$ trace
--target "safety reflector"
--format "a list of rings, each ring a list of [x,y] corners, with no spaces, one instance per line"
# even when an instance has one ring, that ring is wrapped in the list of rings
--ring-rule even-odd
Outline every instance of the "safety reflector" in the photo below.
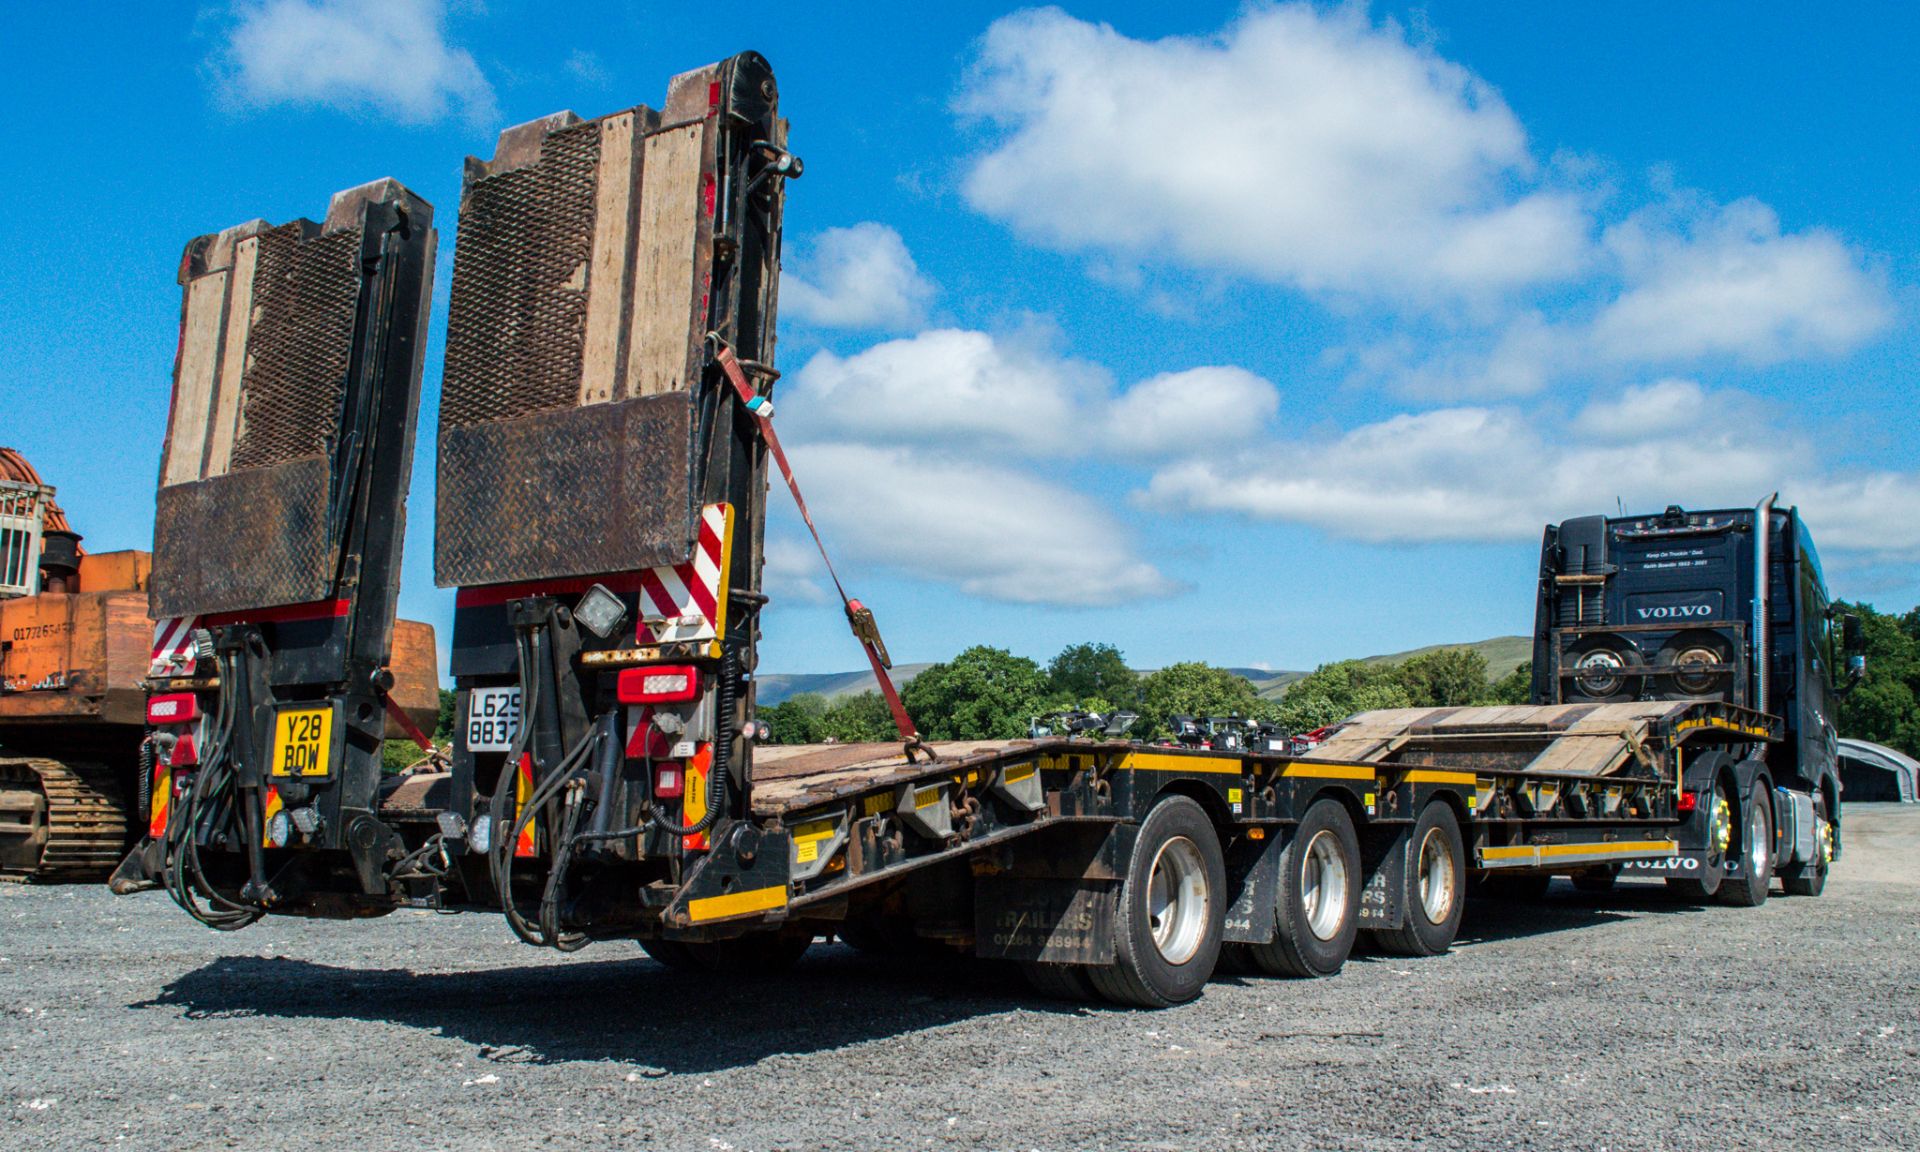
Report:
[[[155,839],[164,839],[170,812],[172,778],[170,768],[156,757],[154,766],[150,796],[149,823],[149,836]]]
[[[175,743],[167,762],[169,767],[189,767],[198,765],[197,750],[192,734],[182,734]]]
[[[635,704],[669,703],[692,700],[697,696],[699,688],[698,670],[691,666],[676,665],[634,668],[620,672],[617,687],[618,698],[622,703]]]
[[[711,744],[702,744],[694,757],[685,765],[683,789],[682,822],[688,825],[698,823],[706,813],[706,787],[712,759]],[[710,848],[710,840],[706,831],[683,836],[683,848],[688,851],[703,851]]]
[[[1694,811],[1697,805],[1696,796],[1692,793],[1682,791],[1678,798],[1678,810],[1683,813]]]
[[[516,824],[533,792],[533,777],[531,755],[523,753],[515,777],[515,804]],[[529,820],[524,826],[514,847],[515,858],[529,858],[537,855],[537,848],[534,827],[536,820]]]
[[[147,705],[147,723],[155,726],[187,723],[197,720],[200,714],[196,694],[189,692],[158,695],[149,698]]]

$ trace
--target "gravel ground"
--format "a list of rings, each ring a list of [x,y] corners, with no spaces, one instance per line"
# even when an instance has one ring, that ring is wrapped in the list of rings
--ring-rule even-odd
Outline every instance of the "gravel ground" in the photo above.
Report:
[[[1540,906],[1471,906],[1461,947],[1432,961],[1360,956],[1337,979],[1315,982],[1221,978],[1198,1003],[1159,1013],[1051,1004],[994,966],[873,961],[841,947],[816,947],[792,977],[730,991],[669,973],[620,944],[559,958],[515,944],[498,918],[404,913],[362,924],[267,923],[229,937],[194,926],[158,892],[117,899],[98,889],[0,886],[0,1145],[21,1150],[89,1146],[405,1149],[585,1148],[731,1150],[780,1148],[1239,1149],[1255,1145],[1328,1149],[1481,1148],[1694,1149],[1920,1147],[1920,806],[1849,808],[1848,851],[1823,899],[1774,899],[1757,911],[1687,908],[1637,884],[1601,900],[1561,886]]]

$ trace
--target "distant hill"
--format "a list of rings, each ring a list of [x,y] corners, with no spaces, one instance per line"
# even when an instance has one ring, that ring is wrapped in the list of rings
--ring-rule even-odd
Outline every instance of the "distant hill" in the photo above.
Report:
[[[757,699],[762,706],[772,706],[801,693],[817,693],[830,699],[877,688],[869,669],[847,672],[815,674],[790,674],[770,673],[759,676]],[[1414,656],[1444,648],[1465,647],[1480,653],[1487,660],[1491,679],[1498,679],[1531,658],[1531,638],[1520,636],[1504,636],[1466,644],[1439,644],[1402,652],[1364,657],[1368,663],[1396,664]],[[1262,699],[1279,699],[1290,685],[1305,676],[1307,672],[1260,669],[1243,667],[1229,669],[1251,681]],[[896,684],[903,685],[931,664],[896,664],[893,673]]]
[[[1524,636],[1504,636],[1467,644],[1448,644],[1434,645],[1398,653],[1365,657],[1367,663],[1397,664],[1418,655],[1446,648],[1464,647],[1476,651],[1486,659],[1490,678],[1498,680],[1532,658],[1532,638]]]

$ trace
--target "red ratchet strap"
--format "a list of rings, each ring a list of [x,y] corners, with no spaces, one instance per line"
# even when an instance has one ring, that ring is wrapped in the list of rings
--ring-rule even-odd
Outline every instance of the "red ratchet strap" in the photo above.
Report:
[[[757,410],[753,402],[760,398],[748,381],[733,350],[716,339],[716,359],[742,403],[757,422],[763,437],[784,478],[841,599],[855,638],[861,643],[906,749],[910,761],[916,749],[933,758],[932,750],[925,748],[889,674],[891,663],[871,611],[847,594],[836,572],[802,494],[769,415]]]
[[[423,751],[431,757],[437,750],[428,737],[397,704],[390,694],[382,693],[382,700],[388,715],[393,718],[402,730]]]

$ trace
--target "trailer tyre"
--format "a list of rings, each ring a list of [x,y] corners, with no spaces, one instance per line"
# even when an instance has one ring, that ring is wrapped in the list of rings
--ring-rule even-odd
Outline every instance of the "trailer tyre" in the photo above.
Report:
[[[1189,797],[1169,796],[1159,801],[1142,822],[1121,888],[1114,921],[1115,964],[1086,969],[1093,986],[1110,1002],[1159,1009],[1198,997],[1212,975],[1222,944],[1226,886],[1224,858],[1216,831],[1203,809]]]
[[[1387,953],[1406,956],[1431,956],[1444,954],[1455,940],[1463,912],[1465,891],[1465,845],[1455,812],[1444,800],[1431,800],[1412,829],[1404,888],[1406,912],[1401,928],[1376,930],[1371,935],[1376,945]]]
[[[1310,806],[1292,833],[1280,861],[1276,901],[1276,937],[1269,943],[1249,945],[1247,953],[1259,969],[1274,976],[1321,977],[1337,974],[1349,956],[1358,934],[1358,912],[1362,880],[1358,838],[1349,811],[1338,801],[1326,796]]]
[[[1022,972],[1031,987],[1043,997],[1067,1001],[1087,1001],[1097,999],[1100,994],[1094,985],[1085,966],[1034,962],[1021,964]]]
[[[1737,846],[1741,854],[1741,875],[1723,880],[1716,897],[1723,903],[1740,907],[1757,907],[1768,899],[1774,864],[1774,824],[1767,786],[1763,780],[1756,780],[1749,790],[1741,809],[1742,818]]]
[[[640,946],[655,960],[676,971],[709,972],[745,977],[774,976],[792,967],[810,947],[814,938],[813,930],[807,929],[760,933],[710,942],[643,940]]]

